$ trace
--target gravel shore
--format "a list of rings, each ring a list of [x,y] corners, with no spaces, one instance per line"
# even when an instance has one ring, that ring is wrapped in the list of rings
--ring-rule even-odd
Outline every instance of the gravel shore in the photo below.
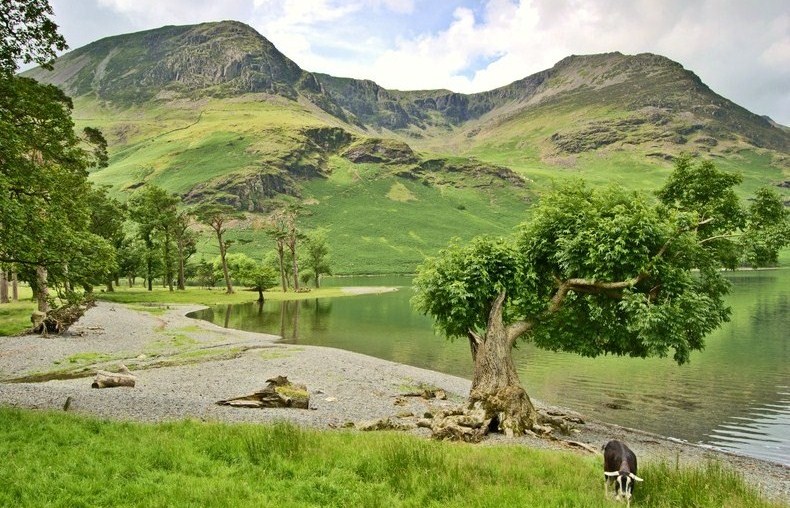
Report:
[[[276,336],[221,328],[210,323],[184,317],[199,306],[140,307],[100,302],[64,335],[51,337],[27,336],[0,338],[0,404],[17,407],[62,410],[68,398],[68,410],[113,419],[155,422],[185,418],[227,422],[266,422],[287,420],[300,425],[322,429],[337,428],[356,422],[390,417],[413,422],[425,412],[460,405],[469,393],[470,380],[331,348],[280,344]],[[616,438],[627,442],[643,462],[662,461],[684,464],[696,464],[715,459],[739,471],[767,497],[790,505],[790,467],[714,450],[623,427],[590,420],[581,415],[585,422],[570,439],[598,448],[609,439]],[[284,374],[293,382],[305,384],[310,392],[310,410],[278,409],[243,409],[216,405],[217,401],[251,393],[266,386],[266,379]],[[135,388],[91,389],[91,382],[96,369],[114,370],[121,362],[139,377]],[[490,436],[485,443],[507,442],[516,445],[563,449],[589,454],[560,441],[526,437],[507,440],[501,436]],[[422,385],[441,388],[448,394],[448,400],[426,400],[419,397],[402,397],[403,393],[417,391]],[[414,429],[417,434],[428,436],[427,429]],[[574,415],[567,409],[552,408]]]

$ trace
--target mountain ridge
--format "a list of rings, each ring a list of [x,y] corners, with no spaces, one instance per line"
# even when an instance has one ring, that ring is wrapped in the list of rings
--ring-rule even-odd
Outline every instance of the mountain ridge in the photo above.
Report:
[[[363,128],[403,130],[433,127],[450,128],[480,117],[508,103],[518,103],[522,109],[572,93],[595,93],[640,78],[671,78],[673,87],[684,86],[683,93],[696,93],[695,104],[684,103],[679,94],[667,91],[661,99],[649,94],[640,95],[638,86],[630,85],[629,93],[635,94],[624,106],[632,111],[647,107],[667,107],[668,97],[675,100],[670,106],[678,106],[708,122],[720,121],[716,115],[726,118],[731,110],[737,110],[729,128],[744,124],[754,135],[746,137],[754,146],[790,151],[787,133],[775,124],[716,94],[695,74],[668,58],[649,53],[626,56],[619,52],[568,56],[550,68],[488,91],[466,94],[445,90],[400,91],[386,89],[371,80],[339,77],[303,70],[254,29],[238,21],[222,21],[195,25],[171,26],[105,38],[72,51],[57,60],[54,73],[47,75],[43,70],[33,70],[23,74],[63,87],[70,95],[81,96],[94,93],[98,99],[122,105],[203,93],[214,96],[228,96],[241,93],[264,92],[295,99],[301,95],[340,120]]]

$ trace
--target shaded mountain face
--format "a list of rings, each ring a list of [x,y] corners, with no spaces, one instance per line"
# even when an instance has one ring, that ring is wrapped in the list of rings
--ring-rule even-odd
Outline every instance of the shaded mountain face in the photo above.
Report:
[[[56,84],[73,97],[89,95],[115,106],[139,105],[150,101],[199,96],[229,97],[245,93],[263,92],[295,99],[301,95],[311,96],[320,92],[320,87],[313,75],[303,70],[277,50],[269,41],[245,24],[231,21],[189,26],[169,26],[148,31],[105,38],[66,54],[57,60],[55,71],[51,73],[39,68],[25,74],[40,81]],[[322,103],[318,96],[314,102]],[[342,112],[338,110],[335,114],[342,116]]]

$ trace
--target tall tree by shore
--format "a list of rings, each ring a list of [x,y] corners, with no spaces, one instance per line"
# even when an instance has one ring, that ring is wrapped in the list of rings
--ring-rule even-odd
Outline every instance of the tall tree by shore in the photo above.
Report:
[[[680,158],[670,178],[656,198],[615,187],[591,190],[582,182],[569,183],[542,197],[529,220],[508,238],[479,237],[466,244],[454,243],[418,268],[413,303],[418,310],[433,317],[437,326],[447,337],[464,337],[469,341],[474,365],[470,404],[482,407],[503,433],[520,434],[536,426],[538,415],[519,379],[511,352],[520,338],[547,350],[572,352],[591,357],[606,354],[638,357],[671,355],[679,365],[688,361],[691,352],[703,349],[705,336],[728,320],[729,310],[724,301],[729,287],[721,272],[721,267],[733,267],[743,258],[759,261],[775,259],[773,250],[788,245],[788,211],[781,208],[778,194],[763,193],[760,198],[767,209],[784,211],[776,214],[747,214],[733,190],[741,178],[718,170],[711,162]],[[750,238],[771,239],[758,245],[764,250],[758,257],[750,254],[756,246],[742,240]]]
[[[224,237],[228,222],[234,219],[238,219],[244,216],[230,205],[218,203],[208,203],[197,208],[194,213],[198,220],[212,228],[216,236],[218,244],[222,270],[224,279],[226,286],[226,293],[231,294],[234,292],[227,264],[227,252],[232,242]]]

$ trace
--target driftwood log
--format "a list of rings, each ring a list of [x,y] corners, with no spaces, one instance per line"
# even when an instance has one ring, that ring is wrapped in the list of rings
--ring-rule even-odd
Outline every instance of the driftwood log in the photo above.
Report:
[[[136,376],[131,373],[125,365],[121,365],[118,373],[101,370],[97,371],[96,375],[92,384],[92,388],[123,387],[134,387],[136,382]]]
[[[267,380],[268,386],[251,394],[230,399],[218,401],[217,405],[225,405],[234,407],[257,408],[291,408],[308,409],[309,405],[309,394],[305,385],[291,383],[286,376],[277,376],[277,377]]]

